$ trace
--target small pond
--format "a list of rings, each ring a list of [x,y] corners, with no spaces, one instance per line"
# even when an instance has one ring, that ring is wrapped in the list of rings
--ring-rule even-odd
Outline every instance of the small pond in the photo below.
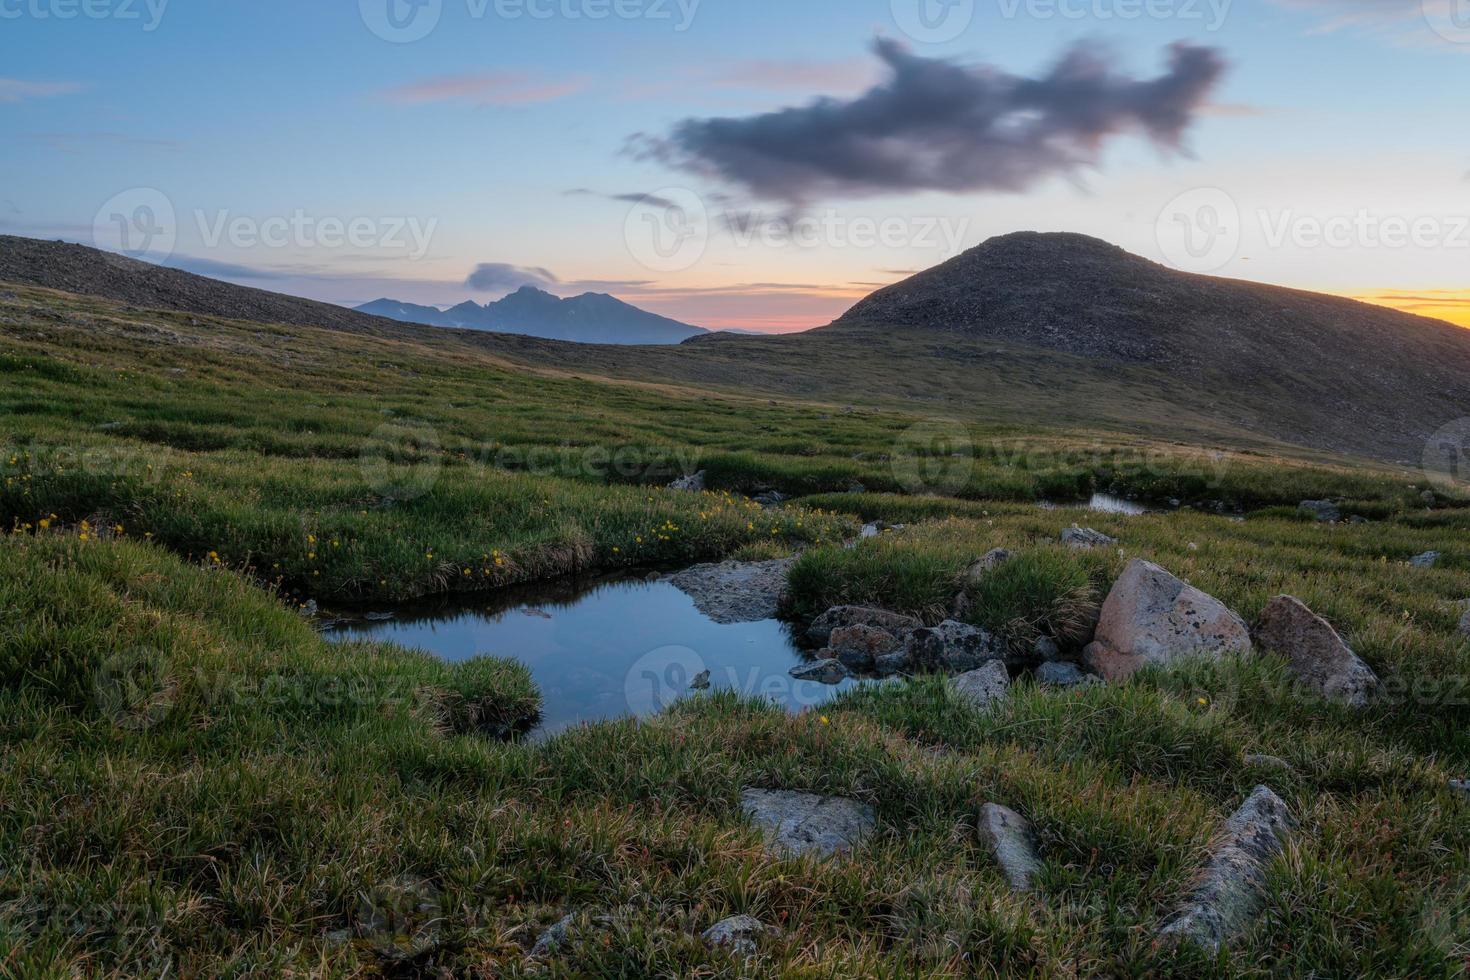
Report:
[[[1115,495],[1103,493],[1094,493],[1086,503],[1060,503],[1053,501],[1042,502],[1041,507],[1048,509],[1054,509],[1059,507],[1082,506],[1094,512],[1136,516],[1151,513],[1152,509],[1144,504]]]
[[[580,723],[629,715],[648,716],[688,694],[694,678],[707,669],[712,690],[730,689],[767,697],[793,711],[821,704],[859,682],[849,680],[835,687],[791,678],[788,671],[804,659],[787,625],[775,620],[735,624],[718,624],[699,611],[690,597],[667,582],[625,577],[550,584],[508,592],[473,603],[442,603],[395,609],[391,619],[344,621],[327,630],[328,640],[371,639],[422,649],[452,662],[489,654],[516,659],[528,667],[544,698],[541,734],[550,734]]]

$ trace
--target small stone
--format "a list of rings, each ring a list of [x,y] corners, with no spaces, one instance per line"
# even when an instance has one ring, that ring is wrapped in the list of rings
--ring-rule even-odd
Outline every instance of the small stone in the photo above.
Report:
[[[1091,528],[1083,528],[1075,526],[1065,529],[1061,532],[1061,541],[1070,547],[1078,549],[1092,549],[1100,547],[1111,547],[1118,544],[1118,540]]]
[[[1307,500],[1299,503],[1299,511],[1317,521],[1327,523],[1335,523],[1341,519],[1341,513],[1339,507],[1331,501],[1325,500]]]
[[[1448,787],[1453,791],[1470,798],[1470,780],[1453,779],[1448,781]]]
[[[1410,559],[1409,564],[1414,567],[1427,569],[1435,567],[1443,555],[1437,551],[1428,551]]]
[[[1048,662],[1042,664],[1036,671],[1037,681],[1045,686],[1064,687],[1072,687],[1094,683],[1097,679],[1083,672],[1074,664],[1063,662]]]
[[[568,914],[541,933],[534,944],[529,955],[536,958],[547,956],[555,952],[566,943],[570,935],[570,930],[575,918],[573,914]]]
[[[1287,761],[1276,756],[1265,754],[1247,754],[1243,757],[1246,765],[1259,768],[1266,768],[1279,770],[1287,772],[1295,772],[1294,767]]]
[[[779,506],[789,499],[787,495],[777,491],[772,490],[759,494],[752,498],[754,502],[765,508],[771,508]]]
[[[1031,827],[1028,821],[1012,810],[995,803],[986,803],[982,808],[979,821],[979,836],[1000,866],[1010,886],[1017,891],[1030,891],[1034,877],[1042,866],[1036,851]]]
[[[1258,786],[1240,809],[1227,820],[1210,846],[1209,860],[1198,878],[1190,899],[1160,931],[1162,936],[1186,939],[1214,954],[1228,939],[1242,930],[1250,921],[1259,906],[1269,865],[1283,848],[1292,825],[1286,804],[1266,786]]]
[[[824,647],[830,645],[832,632],[838,628],[861,625],[884,630],[900,637],[923,625],[917,618],[873,607],[846,605],[831,608],[816,618],[807,632],[807,639],[813,646]]]
[[[1003,662],[998,660],[992,660],[979,669],[968,672],[952,679],[951,686],[957,696],[973,707],[983,709],[1004,698],[1008,691],[1010,680],[1008,672]]]
[[[888,655],[900,650],[903,644],[902,640],[889,631],[870,626],[860,624],[835,629],[831,632],[829,643],[830,653],[852,672],[872,672],[877,657]]]
[[[1033,645],[1033,654],[1036,659],[1046,662],[1055,661],[1061,658],[1061,650],[1056,640],[1044,634],[1039,636]]]
[[[876,825],[876,815],[871,806],[850,799],[782,790],[746,789],[741,792],[741,811],[765,834],[768,850],[781,855],[811,855],[827,857],[848,853],[871,835]]]
[[[692,474],[686,475],[672,481],[667,487],[672,490],[690,492],[701,492],[706,489],[707,471],[699,471]]]
[[[847,669],[836,658],[826,658],[799,665],[789,671],[791,678],[802,681],[811,681],[828,685],[836,685],[849,677]]]
[[[967,583],[973,585],[978,585],[987,574],[1014,557],[1012,552],[1003,548],[996,548],[970,563],[965,573],[964,578]]]
[[[745,915],[737,915],[725,919],[717,923],[702,934],[702,939],[710,946],[716,948],[724,947],[729,949],[738,956],[747,957],[754,955],[758,950],[758,940],[767,935],[778,935],[780,930],[768,926],[751,916]]]
[[[1470,638],[1470,599],[1462,601],[1461,606],[1464,611],[1458,627],[1459,632],[1465,637]]]
[[[1313,692],[1351,707],[1362,708],[1370,704],[1379,686],[1379,679],[1369,666],[1358,657],[1331,625],[1293,596],[1277,596],[1268,602],[1254,633],[1259,645],[1287,657],[1292,671],[1303,685]]]
[[[974,670],[988,661],[1004,660],[1008,652],[1007,643],[981,628],[952,620],[947,620],[934,627],[916,629],[908,635],[905,649],[911,666],[917,670],[954,674]]]

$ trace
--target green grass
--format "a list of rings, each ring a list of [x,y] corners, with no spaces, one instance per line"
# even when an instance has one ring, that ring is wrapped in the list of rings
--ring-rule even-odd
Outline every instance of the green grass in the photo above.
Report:
[[[0,322],[0,515],[12,530],[0,543],[0,976],[274,975],[657,976],[1456,976],[1470,951],[1470,805],[1445,784],[1470,772],[1470,644],[1455,631],[1470,584],[1470,510],[1442,491],[1430,510],[1406,472],[1222,442],[1198,449],[1146,435],[1044,432],[978,416],[957,422],[974,450],[955,458],[932,422],[893,409],[782,402],[526,369],[451,343],[441,347],[148,313],[21,289]],[[875,603],[939,620],[965,588],[970,619],[1026,642],[1043,631],[1071,641],[1129,557],[1154,559],[1251,618],[1278,592],[1295,594],[1331,620],[1385,681],[1390,696],[1358,714],[1302,697],[1274,656],[1143,672],[1126,684],[1056,692],[1022,679],[996,711],[981,715],[955,700],[938,677],[858,690],[802,716],[726,694],[690,697],[656,719],[593,724],[541,741],[507,738],[535,718],[540,700],[522,665],[488,658],[455,666],[388,644],[324,642],[298,604],[480,590],[573,572],[794,553],[793,611],[809,615],[837,602]],[[1300,824],[1247,931],[1217,960],[1153,942],[1153,930],[1186,893],[1215,826],[1260,781],[1280,792]],[[848,794],[876,807],[879,832],[851,861],[826,863],[771,857],[738,812],[739,790],[752,785]],[[1036,827],[1044,864],[1035,895],[1013,896],[974,834],[979,807],[991,800],[1021,811]],[[1111,490],[1251,511],[1243,522],[1195,509],[1126,518],[1027,502]],[[751,965],[702,946],[700,931],[737,912],[783,928]],[[1375,523],[1325,526],[1300,519],[1297,500],[1333,496]],[[525,955],[542,928],[574,912],[572,941],[539,965]],[[1074,521],[1118,537],[1117,549],[1068,551],[1056,539]],[[782,510],[757,510],[738,495],[767,486],[812,495]],[[695,466],[709,472],[715,493],[682,495],[653,486]],[[976,584],[963,580],[970,561],[999,546],[1018,557]],[[909,526],[846,549],[860,518]],[[1446,556],[1436,569],[1410,569],[1405,559],[1432,548]],[[1286,758],[1290,773],[1247,763],[1253,752]]]

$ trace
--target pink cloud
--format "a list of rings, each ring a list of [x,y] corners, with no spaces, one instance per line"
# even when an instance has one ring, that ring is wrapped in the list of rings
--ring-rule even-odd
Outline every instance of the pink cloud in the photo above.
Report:
[[[17,103],[33,98],[39,98],[73,93],[81,90],[81,84],[70,82],[36,82],[0,77],[0,103]]]
[[[572,95],[584,89],[588,83],[582,78],[572,78],[556,81],[544,81],[522,72],[497,71],[442,76],[386,90],[380,94],[384,100],[398,105],[418,105],[454,101],[464,101],[482,105],[510,106],[549,102]]]

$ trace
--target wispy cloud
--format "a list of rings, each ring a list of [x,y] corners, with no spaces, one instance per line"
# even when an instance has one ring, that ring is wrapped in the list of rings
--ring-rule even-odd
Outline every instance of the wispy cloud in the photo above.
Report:
[[[40,82],[0,77],[0,103],[18,103],[31,99],[50,97],[74,93],[82,90],[83,86],[74,82]]]
[[[588,196],[618,202],[637,204],[644,204],[661,208],[672,208],[677,206],[676,202],[655,194],[638,192],[620,193],[604,193],[585,188],[574,188],[562,192],[566,196]]]
[[[1074,46],[1048,74],[1034,78],[1016,77],[989,66],[973,66],[914,54],[898,42],[878,40],[874,48],[890,78],[854,99],[823,98],[804,106],[741,118],[691,118],[678,123],[667,137],[633,136],[628,147],[633,154],[739,187],[758,198],[802,206],[824,196],[862,196],[930,190],[957,192],[1025,190],[1046,178],[1096,164],[1103,145],[1119,133],[1140,132],[1162,147],[1179,151],[1185,133],[1225,72],[1225,62],[1217,49],[1180,43],[1168,48],[1166,73],[1144,81],[1116,73],[1109,50],[1094,44]]]
[[[176,151],[184,146],[176,140],[142,137],[133,134],[101,131],[103,132],[77,133],[45,132],[25,134],[25,139],[43,144],[55,150],[63,152],[76,152],[86,147],[100,145]]]
[[[465,102],[477,105],[513,106],[549,102],[575,94],[587,86],[585,78],[572,78],[548,81],[523,72],[499,71],[445,75],[385,90],[379,94],[383,100],[396,105],[421,105],[446,102]]]

